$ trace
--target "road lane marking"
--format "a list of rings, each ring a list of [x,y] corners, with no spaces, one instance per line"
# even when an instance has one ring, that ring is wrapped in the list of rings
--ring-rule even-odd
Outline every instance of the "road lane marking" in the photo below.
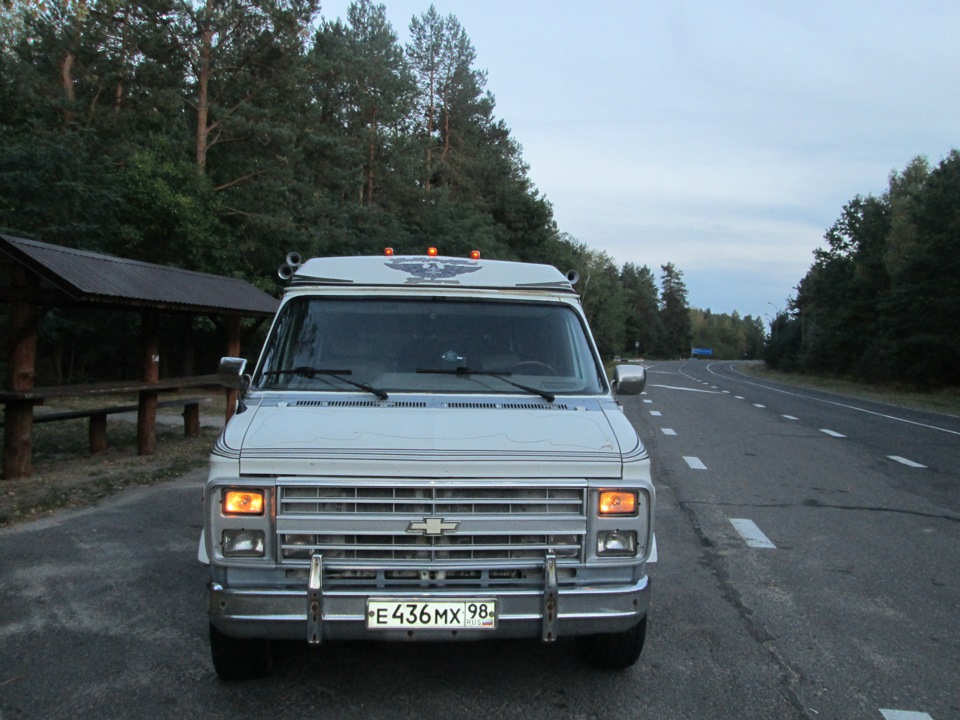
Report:
[[[753,406],[757,408],[764,409],[765,409],[766,406],[762,404],[756,403],[754,403]]]
[[[908,711],[889,709],[880,709],[881,714],[884,716],[885,720],[933,720],[932,716],[924,712]]]
[[[654,411],[650,411],[650,415],[654,417],[659,417],[663,414],[659,411],[652,410]]]
[[[775,549],[776,547],[751,519],[730,519],[731,523],[749,547],[758,548],[766,548]]]
[[[852,405],[828,400],[811,395],[788,391],[760,383],[738,378],[738,382],[765,389],[769,391],[844,408],[887,419],[954,435],[960,435],[960,431],[956,431],[941,427],[870,410]],[[734,367],[732,371],[742,378],[748,377]]]
[[[838,432],[832,430],[826,429],[820,429],[821,432],[835,438],[845,438],[846,436]]]
[[[790,415],[782,415],[783,418],[790,421],[798,421],[798,418]]]
[[[643,402],[645,404],[652,404],[653,402],[653,400],[649,399],[643,399],[642,403]]]
[[[902,464],[912,468],[925,468],[928,466],[921,464],[900,456],[890,455],[889,454],[888,458]]]
[[[700,470],[705,470],[707,469],[705,465],[699,458],[690,456],[684,456],[683,459],[688,465],[691,469]]]
[[[676,436],[677,435],[676,431],[670,428],[662,428],[661,430],[664,435],[672,436]]]
[[[735,399],[742,400],[746,399],[742,396],[738,396],[740,395],[736,396],[735,395]]]
[[[673,386],[661,385],[651,385],[651,387],[657,387],[667,389],[685,391],[702,393],[713,394],[722,394],[708,390]]]

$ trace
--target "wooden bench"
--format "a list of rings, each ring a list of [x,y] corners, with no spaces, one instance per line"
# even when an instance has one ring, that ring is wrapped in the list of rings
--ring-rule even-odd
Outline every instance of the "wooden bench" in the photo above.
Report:
[[[106,415],[136,410],[138,415],[137,426],[138,455],[148,455],[156,452],[156,410],[160,405],[158,398],[159,392],[170,392],[190,388],[220,386],[217,375],[198,376],[162,379],[155,382],[132,381],[32,388],[18,391],[0,391],[0,403],[5,404],[5,418],[3,464],[3,478],[28,477],[32,471],[32,426],[34,422],[49,422],[61,419],[89,417],[91,449],[95,452],[106,447],[105,425]],[[33,407],[44,404],[46,400],[72,397],[97,398],[126,393],[138,395],[138,405],[119,405],[89,410],[70,410],[36,415]],[[185,433],[194,427],[199,428],[199,400],[188,403],[171,400],[163,403],[184,405]]]
[[[108,415],[135,412],[139,412],[139,404],[127,404],[87,409],[55,411],[47,413],[33,413],[33,424],[75,419],[88,418],[89,445],[91,453],[98,453],[107,449],[106,423]],[[189,397],[161,401],[157,401],[157,408],[183,407],[184,437],[198,437],[200,430],[200,406],[212,402],[211,397]],[[0,428],[5,423],[0,419]]]

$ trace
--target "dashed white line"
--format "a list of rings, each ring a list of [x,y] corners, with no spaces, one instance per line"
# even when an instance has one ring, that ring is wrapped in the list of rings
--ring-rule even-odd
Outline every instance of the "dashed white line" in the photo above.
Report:
[[[754,403],[753,406],[757,408],[764,409],[765,409],[766,406],[762,404],[756,403]]]
[[[651,385],[651,387],[656,387],[673,390],[695,392],[699,393],[714,394],[718,394],[720,393],[715,393],[711,390],[682,387],[663,385]]]
[[[641,401],[645,404],[652,404],[653,402],[653,400],[649,399],[644,399]]]
[[[690,456],[684,456],[683,459],[688,465],[691,469],[700,470],[705,470],[707,469],[705,465],[699,458]]]
[[[654,417],[658,417],[662,416],[662,412],[658,411],[653,410],[655,411],[650,411],[650,415]]]
[[[928,467],[924,465],[900,456],[890,455],[889,454],[888,458],[909,467],[914,468],[918,468],[922,469]]]
[[[783,418],[790,421],[798,421],[798,418],[794,416],[788,415],[782,415]]]
[[[736,395],[738,396],[733,396],[736,398],[734,399],[743,400],[746,399],[742,396]]]
[[[744,540],[749,547],[758,548],[775,549],[776,547],[751,519],[730,519],[731,523]]]
[[[845,435],[835,431],[828,429],[820,429],[821,432],[835,438],[845,438]]]
[[[908,711],[888,709],[880,709],[881,714],[884,716],[885,720],[933,720],[932,716],[924,712]]]
[[[662,428],[661,430],[664,435],[672,436],[676,436],[677,435],[676,431],[670,428]]]

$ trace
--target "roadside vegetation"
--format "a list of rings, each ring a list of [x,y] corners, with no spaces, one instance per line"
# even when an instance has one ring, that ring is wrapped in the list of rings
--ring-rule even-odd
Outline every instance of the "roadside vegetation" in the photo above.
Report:
[[[880,197],[858,195],[844,206],[840,217],[825,234],[826,247],[816,250],[814,263],[798,285],[796,294],[774,320],[764,356],[768,365],[775,369],[931,390],[960,389],[960,151],[954,149],[933,169],[925,157],[915,158],[903,171],[890,173],[888,190]]]
[[[0,6],[0,232],[128,258],[245,278],[271,293],[277,290],[276,268],[291,249],[310,256],[423,252],[431,244],[447,255],[465,256],[474,248],[487,258],[541,262],[579,273],[579,289],[601,352],[607,357],[627,352],[681,358],[689,353],[692,329],[682,271],[670,263],[657,268],[619,263],[560,230],[550,204],[531,181],[520,143],[495,112],[495,99],[465,28],[454,15],[440,15],[431,4],[409,20],[409,42],[401,43],[382,6],[368,0],[352,2],[344,18],[323,18],[319,0],[286,3],[240,0],[213,3],[194,0],[67,0],[60,2],[13,0]],[[136,336],[136,319],[57,308],[44,318],[38,368],[40,385],[138,376],[137,358],[117,350],[115,338]],[[197,370],[212,367],[222,344],[211,321],[199,318],[190,325],[168,323],[163,330],[167,358],[181,358],[190,347]]]
[[[762,363],[745,363],[737,367],[742,371],[761,379],[767,379],[800,387],[812,388],[847,396],[866,399],[898,406],[960,416],[960,390],[954,388],[942,389],[935,391],[918,391],[904,385],[868,383],[823,376],[775,370]]]
[[[220,429],[215,425],[203,424],[198,438],[184,437],[181,417],[174,411],[162,409],[158,414],[156,455],[137,456],[136,417],[111,416],[108,420],[108,450],[93,455],[89,453],[88,420],[82,419],[36,424],[33,430],[33,477],[3,480],[0,486],[0,527],[20,522],[38,519],[60,510],[90,506],[129,487],[149,485],[182,477],[187,472],[204,467]],[[222,398],[202,410],[205,418],[222,418],[224,410]],[[87,405],[82,401],[56,403],[50,410],[81,409]]]

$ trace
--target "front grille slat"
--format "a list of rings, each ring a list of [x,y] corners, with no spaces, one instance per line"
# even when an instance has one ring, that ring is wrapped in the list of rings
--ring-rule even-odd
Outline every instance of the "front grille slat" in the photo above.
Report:
[[[542,558],[549,549],[555,551],[559,560],[582,560],[583,541],[586,525],[586,503],[584,487],[463,486],[411,486],[405,487],[295,484],[278,486],[278,543],[280,563],[302,565],[316,552],[332,563],[372,563],[380,567],[414,563],[460,563],[466,567],[516,562],[527,565]],[[414,533],[409,530],[410,523],[423,522],[428,518],[443,518],[446,523],[458,523],[458,529],[432,535]]]

